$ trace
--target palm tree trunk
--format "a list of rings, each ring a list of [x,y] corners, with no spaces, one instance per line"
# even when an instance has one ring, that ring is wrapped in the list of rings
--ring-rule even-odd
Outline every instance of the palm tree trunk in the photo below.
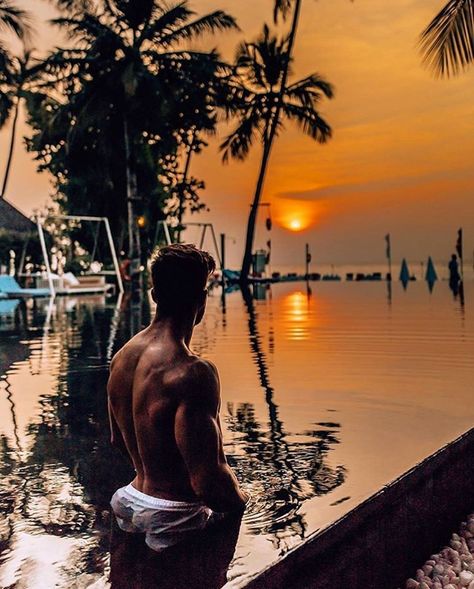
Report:
[[[10,144],[9,153],[6,166],[3,182],[2,188],[0,192],[0,198],[5,198],[7,186],[11,169],[16,137],[16,129],[18,120],[20,103],[20,97],[17,97],[12,127]]]
[[[280,118],[282,103],[289,73],[289,67],[297,31],[302,0],[296,0],[293,16],[292,26],[288,41],[287,56],[287,61],[283,73],[277,103],[277,109],[270,123],[268,134],[264,133],[264,147],[260,169],[253,201],[248,221],[245,248],[240,277],[240,284],[247,284],[251,265],[255,228],[258,210],[271,151]]]
[[[247,225],[246,242],[240,277],[241,284],[247,284],[252,260],[252,254],[257,214],[262,192],[263,192],[264,182],[273,140],[273,139],[267,141],[264,146],[256,188]]]

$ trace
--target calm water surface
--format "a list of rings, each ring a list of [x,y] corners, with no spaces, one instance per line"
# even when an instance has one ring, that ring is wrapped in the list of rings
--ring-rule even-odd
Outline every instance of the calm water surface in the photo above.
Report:
[[[217,290],[210,299],[207,317],[195,334],[194,349],[219,365],[223,390],[222,417],[226,450],[231,463],[252,500],[239,528],[239,522],[154,559],[144,552],[143,542],[117,533],[110,518],[108,502],[114,490],[132,478],[126,462],[109,445],[105,392],[108,363],[113,352],[151,318],[147,306],[94,298],[67,299],[29,304],[0,301],[0,586],[9,588],[156,587],[236,587],[313,533],[333,521],[415,463],[473,425],[472,383],[474,375],[474,284],[466,284],[465,305],[454,299],[445,282],[440,282],[431,294],[424,283],[411,283],[405,293],[397,282],[390,294],[385,283],[313,283],[309,290],[303,282],[256,289],[255,298],[244,301],[239,291],[227,294],[224,301]]]

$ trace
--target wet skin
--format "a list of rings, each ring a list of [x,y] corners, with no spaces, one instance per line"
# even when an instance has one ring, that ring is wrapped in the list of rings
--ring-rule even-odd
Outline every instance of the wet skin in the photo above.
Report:
[[[220,391],[218,372],[213,364],[196,356],[189,348],[193,330],[203,317],[206,297],[205,292],[194,308],[183,310],[178,317],[162,316],[158,312],[151,324],[128,342],[113,358],[108,385],[108,401],[112,443],[129,457],[137,474],[131,485],[140,491],[149,495],[171,500],[192,501],[200,500],[215,511],[223,512],[243,510],[247,497],[239,488],[236,477],[227,463],[223,450],[221,426],[219,421]]]

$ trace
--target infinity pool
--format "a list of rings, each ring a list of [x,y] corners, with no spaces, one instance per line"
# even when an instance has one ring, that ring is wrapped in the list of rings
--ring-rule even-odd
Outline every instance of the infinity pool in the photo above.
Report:
[[[226,452],[243,485],[253,496],[243,521],[179,550],[152,560],[138,541],[118,535],[111,522],[108,501],[114,489],[130,481],[130,468],[109,444],[105,392],[108,363],[114,351],[150,319],[149,305],[95,298],[61,299],[28,304],[0,301],[0,586],[42,589],[95,587],[199,587],[203,589],[240,586],[309,535],[331,523],[408,468],[473,425],[472,383],[474,376],[473,283],[465,285],[465,304],[451,294],[446,282],[437,283],[431,294],[424,282],[410,283],[405,292],[397,282],[389,292],[387,283],[291,283],[259,288],[245,301],[238,290],[222,297],[219,289],[210,297],[207,317],[195,333],[194,350],[218,364],[222,383],[222,415]]]

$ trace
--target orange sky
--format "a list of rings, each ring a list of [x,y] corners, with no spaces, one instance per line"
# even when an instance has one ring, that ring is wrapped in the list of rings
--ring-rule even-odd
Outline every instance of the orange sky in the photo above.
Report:
[[[474,150],[474,70],[451,81],[436,80],[422,68],[416,46],[417,34],[443,4],[443,0],[401,0],[389,3],[382,0],[303,0],[302,18],[295,50],[295,75],[302,76],[314,72],[322,74],[337,87],[335,100],[322,104],[321,111],[334,128],[334,137],[327,146],[319,146],[290,126],[277,142],[272,155],[264,199],[271,202],[275,226],[297,220],[308,228],[296,233],[276,226],[272,233],[274,267],[302,260],[305,241],[312,245],[314,263],[384,262],[384,233],[392,232],[394,259],[405,257],[423,261],[429,254],[445,260],[452,251],[457,226],[464,225],[467,253],[474,247],[474,173],[471,161]],[[229,263],[239,262],[247,214],[254,187],[260,151],[257,146],[247,162],[222,165],[215,143],[195,161],[193,173],[207,181],[204,199],[212,210],[199,218],[212,221],[218,233],[224,232],[237,241],[228,243]],[[35,174],[35,166],[19,141],[8,197],[27,212],[46,203],[50,189],[48,177]],[[199,12],[221,7],[235,15],[247,39],[254,37],[264,21],[271,22],[272,0],[195,0],[190,4]],[[218,45],[225,57],[230,55],[243,34],[235,33],[216,38],[212,44]],[[23,0],[22,5],[37,13],[39,23],[53,13],[47,3],[36,0]],[[56,33],[41,24],[36,44],[43,49],[58,41]],[[0,166],[4,165],[8,129],[0,132]],[[261,218],[256,245],[263,245],[268,238]]]

